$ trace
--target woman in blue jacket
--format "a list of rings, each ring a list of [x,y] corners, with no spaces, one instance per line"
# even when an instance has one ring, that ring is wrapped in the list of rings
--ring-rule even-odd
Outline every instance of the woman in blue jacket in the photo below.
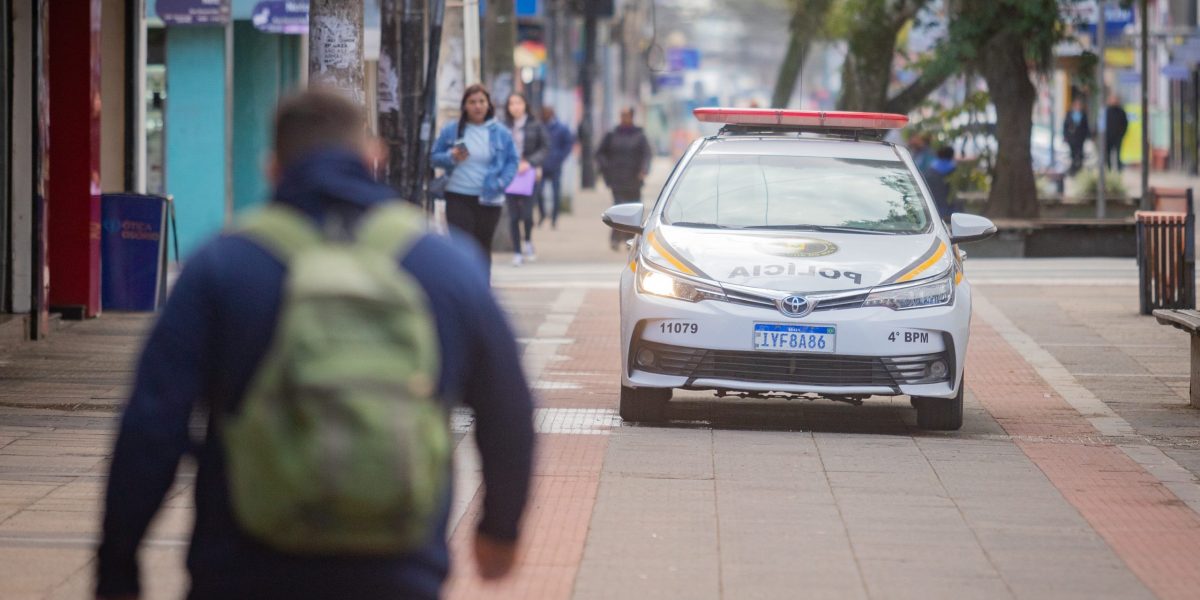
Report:
[[[495,120],[495,110],[489,92],[483,85],[475,84],[465,90],[461,103],[461,116],[459,122],[447,124],[441,131],[432,149],[431,161],[434,166],[445,169],[449,177],[446,189],[446,219],[448,224],[456,227],[474,237],[482,248],[490,274],[491,258],[491,242],[501,215],[501,208],[505,202],[505,190],[516,174],[519,158],[511,135],[504,125]]]

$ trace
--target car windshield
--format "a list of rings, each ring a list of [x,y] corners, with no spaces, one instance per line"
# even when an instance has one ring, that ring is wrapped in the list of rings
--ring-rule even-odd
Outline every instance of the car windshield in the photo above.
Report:
[[[904,162],[898,161],[775,155],[711,154],[694,157],[670,195],[663,217],[669,225],[730,229],[753,228],[849,231],[877,233],[921,233],[928,230],[930,218],[916,181]]]

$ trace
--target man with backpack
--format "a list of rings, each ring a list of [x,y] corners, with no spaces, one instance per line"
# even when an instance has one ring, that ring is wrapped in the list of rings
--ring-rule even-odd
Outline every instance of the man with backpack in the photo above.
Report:
[[[486,493],[475,539],[475,557],[483,578],[503,578],[515,563],[518,524],[528,496],[533,442],[531,395],[521,370],[515,339],[490,291],[478,251],[424,231],[424,214],[394,200],[396,193],[375,181],[368,167],[383,154],[365,132],[362,110],[333,92],[309,91],[282,102],[276,117],[273,168],[274,202],[191,256],[146,344],[113,454],[97,568],[97,597],[136,597],[140,590],[136,551],[186,452],[196,455],[195,522],[187,563],[191,578],[190,598],[437,598],[450,566],[446,535],[450,511],[450,409],[460,401],[473,409]],[[197,406],[209,410],[204,441],[191,441],[189,420]]]

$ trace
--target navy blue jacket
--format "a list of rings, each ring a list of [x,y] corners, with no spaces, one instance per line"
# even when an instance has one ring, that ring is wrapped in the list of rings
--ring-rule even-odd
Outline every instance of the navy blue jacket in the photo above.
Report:
[[[141,357],[133,392],[123,415],[112,461],[97,569],[97,592],[103,595],[137,592],[140,584],[135,554],[147,527],[173,481],[179,460],[191,450],[198,464],[195,488],[196,520],[187,562],[192,578],[191,598],[436,598],[448,571],[449,556],[445,536],[450,500],[448,496],[441,512],[441,524],[421,550],[404,556],[315,558],[287,555],[269,549],[243,533],[234,523],[227,488],[223,450],[210,418],[203,442],[192,442],[188,424],[197,407],[234,411],[272,339],[285,273],[282,263],[243,236],[227,235],[208,243],[190,258],[150,336]],[[421,284],[429,298],[441,344],[440,394],[448,406],[461,402],[474,409],[486,491],[479,530],[500,539],[515,540],[528,493],[533,439],[531,395],[520,366],[515,340],[490,291],[479,258],[468,243],[427,234],[398,263]],[[359,158],[347,152],[326,151],[291,168],[276,192],[276,200],[295,206],[320,223],[334,213],[354,218],[370,205],[395,197],[393,190],[374,182]]]
[[[563,164],[571,154],[574,143],[574,136],[569,128],[556,118],[544,124],[549,142],[549,149],[542,165],[544,172],[556,173],[561,170]]]

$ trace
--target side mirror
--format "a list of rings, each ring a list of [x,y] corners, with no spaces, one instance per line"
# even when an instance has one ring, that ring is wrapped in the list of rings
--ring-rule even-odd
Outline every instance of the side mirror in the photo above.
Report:
[[[980,216],[963,213],[954,213],[951,218],[950,234],[952,244],[968,243],[985,239],[996,233],[997,229],[994,223],[990,220]]]
[[[642,233],[643,203],[625,203],[615,205],[605,210],[602,216],[602,221],[614,230],[637,235]]]

